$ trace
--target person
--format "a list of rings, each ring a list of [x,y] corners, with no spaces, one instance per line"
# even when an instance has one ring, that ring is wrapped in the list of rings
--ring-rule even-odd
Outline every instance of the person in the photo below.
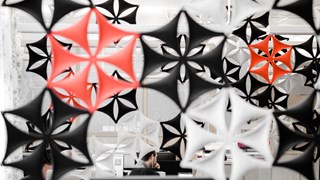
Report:
[[[53,168],[52,161],[51,153],[49,149],[47,149],[44,154],[42,161],[43,166],[42,169],[42,175],[45,180],[46,178],[47,174],[46,176],[48,170]]]
[[[156,151],[152,151],[148,153],[143,157],[142,158],[135,166],[135,168],[151,168],[160,169],[160,165],[157,162],[157,155]]]

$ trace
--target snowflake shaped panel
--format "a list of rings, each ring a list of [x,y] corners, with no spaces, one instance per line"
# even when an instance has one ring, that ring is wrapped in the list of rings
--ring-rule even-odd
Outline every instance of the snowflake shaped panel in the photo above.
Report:
[[[209,90],[223,86],[225,86],[219,83],[210,83],[195,75],[196,71],[190,63],[195,63],[200,66],[206,66],[217,76],[222,78],[226,83],[223,69],[222,52],[225,40],[223,34],[211,31],[201,26],[197,23],[185,12],[181,11],[171,22],[159,29],[152,32],[144,33],[143,36],[148,36],[155,37],[165,42],[166,45],[175,51],[178,56],[168,55],[164,54],[163,56],[159,54],[149,47],[143,38],[141,40],[145,61],[143,71],[141,78],[142,86],[160,91],[172,99],[181,109],[185,108],[200,95]],[[188,76],[190,84],[190,96],[187,101],[185,107],[179,101],[177,89],[177,82],[180,77],[180,72],[181,66],[185,66],[185,73],[184,77]],[[144,84],[143,81],[151,72],[172,62],[177,62],[175,66],[170,71],[167,77],[154,83]],[[223,39],[217,47],[204,55],[199,54],[194,56],[188,57],[189,53],[195,48],[201,45],[204,40],[209,39],[215,37],[222,37]],[[179,21],[182,14],[186,15],[187,20],[189,27],[189,38],[185,51],[181,51],[180,41],[177,37],[177,30]],[[164,82],[167,85],[169,81],[171,86],[164,86]]]
[[[316,39],[315,36],[311,36],[307,41],[301,44],[294,46],[294,50],[296,58],[295,65],[293,71],[294,72],[304,75],[306,78],[305,85],[308,86],[313,87],[317,80],[319,75],[320,65],[319,66],[320,56],[320,49]],[[316,47],[313,47],[313,42],[316,41]]]
[[[73,108],[62,102],[56,97],[52,91],[49,91],[52,101],[54,115],[53,113],[52,124],[48,127],[46,127],[47,122],[43,118],[41,114],[41,109],[43,104],[43,100],[46,90],[43,90],[38,97],[25,106],[11,111],[7,111],[3,113],[7,129],[8,137],[7,148],[3,164],[21,169],[32,179],[42,179],[42,174],[41,172],[43,164],[43,158],[46,151],[46,147],[50,147],[53,164],[53,172],[52,179],[58,179],[65,173],[70,170],[74,169],[78,167],[90,165],[91,161],[85,141],[87,134],[87,129],[90,117],[89,115],[83,124],[74,130],[69,132],[64,131],[60,132],[55,132],[60,126],[67,122],[67,120],[71,117],[84,114],[88,114],[88,112]],[[31,155],[26,157],[19,161],[7,163],[6,158],[15,150],[23,145],[40,140],[41,142],[36,149],[33,151]],[[78,149],[86,158],[88,162],[84,163],[75,161],[62,155],[60,147],[57,142],[58,141],[63,142]],[[8,117],[9,114],[18,116],[25,119],[29,123],[38,128],[40,131],[31,131],[27,134],[18,129],[9,122]]]
[[[278,152],[277,152],[275,160],[274,165],[289,168],[294,170],[302,174],[308,179],[315,179],[314,175],[313,166],[314,161],[319,160],[319,143],[318,139],[319,135],[319,117],[315,110],[315,100],[317,99],[318,93],[317,91],[313,91],[302,103],[283,111],[279,111],[273,112],[276,118],[280,136]],[[294,149],[302,151],[302,154],[295,158],[285,162],[279,160],[284,154],[284,153],[290,149]],[[297,121],[293,123],[293,130],[289,129],[281,120],[283,115],[293,118]]]
[[[249,45],[249,48],[251,56],[251,61],[249,69],[251,73],[257,74],[264,78],[267,82],[271,84],[275,82],[277,78],[284,75],[292,72],[291,58],[292,46],[284,44],[277,39],[274,35],[268,35],[264,40],[255,44]],[[269,42],[272,38],[273,47],[270,53]],[[253,49],[257,49],[261,51],[261,54],[256,53]],[[272,70],[271,79],[269,75],[271,71]],[[262,66],[258,66],[259,63]]]
[[[136,34],[123,31],[112,26],[102,15],[96,8],[91,8],[84,18],[72,26],[66,29],[52,32],[52,34],[48,35],[52,45],[53,55],[52,71],[47,86],[50,88],[58,87],[74,94],[78,98],[85,102],[88,108],[91,112],[95,111],[102,102],[114,94],[126,88],[135,88],[139,86],[139,82],[137,81],[133,71],[132,62],[132,52],[138,35]],[[90,51],[87,38],[79,38],[82,37],[87,37],[87,28],[89,20],[92,14],[95,14],[99,27],[99,41],[96,49],[94,53]],[[88,53],[89,57],[81,57],[66,51],[56,42],[52,35],[58,35],[70,39],[78,44]],[[134,36],[131,40],[128,45],[118,52],[110,56],[104,57],[100,57],[99,54],[105,46],[123,37],[130,35]],[[117,80],[104,73],[100,66],[99,67],[98,62],[104,62],[109,63],[119,68],[128,74],[132,82]],[[82,71],[70,78],[57,82],[53,82],[54,77],[55,77],[65,69],[73,65],[81,63],[82,62],[86,62],[87,64]],[[91,92],[83,90],[87,88],[87,78],[91,68],[95,69],[97,73],[99,86],[95,102],[93,104],[91,97]],[[73,33],[76,28],[79,33]],[[64,59],[68,59],[68,61],[64,61]]]
[[[222,89],[214,99],[207,103],[194,109],[188,110],[185,116],[188,135],[187,149],[181,165],[185,167],[198,169],[206,173],[215,179],[226,179],[226,175],[224,169],[224,157],[227,150],[232,154],[232,169],[230,179],[238,179],[246,174],[246,172],[259,167],[264,168],[271,167],[273,160],[268,141],[269,135],[269,129],[272,119],[272,114],[270,110],[263,109],[250,105],[243,100],[231,89]],[[209,143],[219,143],[218,148],[213,151],[209,156],[204,159],[199,159],[193,160],[193,155]],[[189,116],[197,120],[202,120],[209,123],[214,126],[219,133],[214,134],[198,127],[193,122],[189,120]],[[239,144],[245,144],[245,145],[254,149],[262,155],[264,159],[255,159],[240,149]],[[241,126],[249,121],[260,119],[256,125],[256,126],[245,132],[239,133]],[[232,112],[230,125],[228,128],[227,125],[225,111],[229,97],[232,108]],[[200,133],[202,138],[197,138]],[[244,114],[243,111],[249,112]],[[244,164],[243,162],[248,162]]]
[[[114,95],[110,98],[108,98],[112,100],[109,103],[104,106],[99,108],[98,110],[101,112],[105,113],[107,115],[116,123],[125,115],[129,113],[137,110],[138,108],[136,100],[136,90],[134,89],[128,92],[122,93],[121,92]],[[119,73],[118,71],[114,71],[112,75],[113,76],[124,81],[126,81]],[[115,109],[115,106],[117,106],[118,112],[116,113],[114,109]]]
[[[141,113],[137,113],[135,117],[119,124],[126,126],[130,128],[129,130],[120,129],[118,132],[118,136],[117,145],[119,146],[117,149],[127,152],[138,161],[145,155],[150,152],[154,150],[158,150],[159,146],[159,131],[160,127],[159,122],[150,119],[146,117]],[[137,152],[139,152],[139,157],[137,156]]]
[[[139,5],[135,5],[127,2],[124,0],[109,0],[101,4],[99,4],[99,7],[106,9],[110,14],[105,16],[112,24],[121,24],[124,22],[131,24],[136,24],[136,18]],[[115,1],[118,1],[118,8],[116,9]],[[130,12],[125,12],[128,11]]]
[[[29,57],[28,65],[26,71],[32,72],[37,74],[46,80],[47,80],[48,76],[48,66],[50,66],[52,56],[48,49],[47,41],[47,37],[46,36],[44,37],[38,41],[33,43],[27,44],[27,46]],[[60,44],[68,50],[70,50],[72,46],[73,45],[69,43],[65,43],[57,40]],[[37,50],[33,50],[34,47],[42,52],[40,54]]]

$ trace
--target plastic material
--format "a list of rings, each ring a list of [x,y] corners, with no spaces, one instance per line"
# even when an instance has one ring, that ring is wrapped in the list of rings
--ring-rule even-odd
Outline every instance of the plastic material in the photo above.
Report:
[[[112,24],[120,24],[124,23],[122,21],[126,22],[130,24],[136,24],[136,18],[139,5],[137,5],[131,4],[123,0],[119,0],[119,7],[117,12],[119,12],[116,15],[115,6],[114,0],[109,0],[101,4],[97,5],[97,7],[100,7],[105,9],[109,11],[112,16],[106,16],[108,20],[110,20]],[[132,11],[128,14],[124,14],[123,12],[126,11]]]
[[[118,138],[117,145],[121,145],[121,144],[125,143],[125,147],[118,147],[118,149],[127,152],[138,161],[145,155],[150,152],[154,150],[158,150],[159,146],[159,142],[158,138],[160,126],[159,123],[146,117],[141,113],[138,112],[135,117],[126,121],[123,121],[119,124],[121,125],[129,127],[132,131],[126,131],[122,129],[121,128],[118,132]],[[137,156],[137,152],[139,152],[139,157]],[[147,132],[145,131],[148,130]]]
[[[208,102],[193,109],[188,110],[185,117],[188,136],[187,149],[181,165],[185,167],[198,169],[206,173],[215,179],[227,179],[224,170],[224,158],[226,150],[229,149],[232,156],[232,170],[230,179],[238,179],[251,170],[260,167],[264,168],[272,166],[273,158],[269,146],[268,138],[269,136],[269,129],[272,119],[272,114],[270,110],[266,110],[250,105],[243,100],[231,89],[222,89],[216,97]],[[209,143],[220,143],[220,146],[212,152],[209,156],[202,159],[193,160],[194,154]],[[253,158],[238,148],[238,143],[243,143],[259,152],[264,158],[264,160]],[[202,120],[209,123],[216,128],[217,133],[215,134],[211,133],[196,126],[189,118],[190,117],[196,120]],[[229,127],[227,127],[226,122],[225,111],[229,97],[232,109],[231,122]],[[239,133],[241,126],[252,120],[259,120],[259,122],[256,126],[245,132]],[[201,138],[197,138],[199,134],[201,134]],[[249,163],[242,163],[244,162],[251,162]],[[243,113],[245,111],[248,113]]]
[[[276,118],[279,131],[280,139],[278,151],[275,160],[274,165],[279,166],[286,167],[294,170],[302,174],[308,179],[315,179],[314,174],[313,165],[313,161],[316,161],[318,159],[314,159],[314,155],[315,149],[319,148],[318,142],[316,137],[320,136],[319,135],[319,123],[315,123],[318,119],[314,120],[314,105],[318,91],[313,91],[308,98],[305,99],[302,103],[295,106],[284,111],[278,111],[273,114],[278,118]],[[301,143],[303,143],[302,149],[302,154],[298,157],[291,160],[285,162],[279,161],[286,151],[296,147],[298,145],[300,146]],[[306,131],[297,130],[294,132],[282,123],[279,118],[284,115],[294,118],[298,122],[293,125],[296,127],[297,123],[306,129]],[[315,157],[319,157],[318,151],[317,153]]]
[[[8,134],[8,141],[7,148],[3,164],[21,169],[32,179],[43,179],[41,171],[44,156],[47,146],[49,146],[52,156],[53,168],[54,170],[52,179],[55,180],[60,178],[64,174],[70,170],[83,166],[90,165],[91,163],[86,144],[87,143],[81,139],[86,139],[89,120],[90,116],[77,128],[70,132],[64,131],[57,133],[53,131],[65,123],[70,117],[82,114],[88,114],[88,112],[73,108],[62,102],[55,96],[53,92],[49,91],[50,96],[52,100],[53,113],[52,124],[48,127],[45,126],[46,123],[41,115],[41,110],[45,93],[48,90],[43,90],[37,98],[25,106],[11,111],[2,112],[5,120]],[[20,161],[9,163],[6,162],[6,158],[15,150],[23,145],[28,144],[37,140],[42,140],[42,143],[33,151],[32,155],[28,156]],[[58,140],[76,148],[87,158],[88,162],[84,163],[76,162],[62,155],[60,147],[54,140]],[[27,134],[13,126],[8,120],[7,114],[16,115],[25,119],[29,123],[36,127],[41,131],[32,131]]]
[[[269,35],[262,41],[258,43],[249,45],[249,48],[251,56],[251,61],[249,69],[250,72],[253,73],[257,74],[263,77],[267,82],[271,84],[275,82],[277,78],[285,74],[291,73],[292,71],[291,60],[291,55],[292,47],[288,45],[282,43],[278,40],[277,40],[275,36],[271,35]],[[269,48],[269,42],[272,38],[273,46],[272,52],[270,55]],[[261,50],[266,56],[266,57],[256,53],[253,49],[256,49],[254,48]],[[271,64],[273,71],[272,77],[270,80],[269,75],[269,65]],[[262,67],[256,68],[254,67],[258,64],[265,61],[267,61]],[[280,67],[279,62],[286,66],[289,69],[287,70]],[[277,56],[278,52],[285,50],[287,51],[283,54]]]
[[[293,71],[294,72],[301,74],[306,77],[305,84],[307,86],[313,87],[317,80],[319,75],[320,65],[319,66],[320,56],[320,48],[318,43],[316,43],[315,52],[313,50],[313,43],[315,39],[315,36],[311,36],[307,41],[301,44],[294,46],[294,50],[296,58],[295,65]],[[306,51],[303,53],[300,51],[302,50]],[[305,63],[307,63],[306,67]]]
[[[186,130],[183,121],[181,120],[181,116],[179,113],[178,115],[174,117],[174,118],[167,121],[161,122],[160,122],[162,130],[163,136],[162,142],[160,148],[161,149],[172,152],[174,154],[180,159],[182,159],[181,151],[182,152],[186,151],[185,150],[185,147],[181,149],[181,147],[182,141],[185,146],[186,144]],[[173,128],[179,133],[177,134],[176,134],[169,130],[171,128]],[[173,144],[168,145],[168,142],[173,140],[174,138],[175,140]],[[181,124],[183,124],[183,129],[181,129]],[[171,127],[170,128],[166,128],[169,127]]]
[[[138,109],[137,103],[136,100],[136,90],[132,90],[124,94],[120,93],[116,94],[111,97],[112,98],[111,102],[104,106],[99,108],[98,110],[101,112],[105,113],[107,115],[116,123],[125,115],[128,113],[129,113]],[[113,76],[117,78],[125,81],[125,79],[121,77],[119,73],[116,71],[114,71]],[[114,107],[116,103],[118,107],[118,113],[116,114],[114,110]],[[130,106],[127,105],[127,103],[124,103],[123,100],[130,102]]]

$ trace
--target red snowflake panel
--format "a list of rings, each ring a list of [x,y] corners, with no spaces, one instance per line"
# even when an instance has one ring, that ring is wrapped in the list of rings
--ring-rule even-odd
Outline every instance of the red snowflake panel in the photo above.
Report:
[[[249,48],[251,56],[251,61],[249,69],[250,72],[262,76],[269,84],[273,84],[276,80],[278,78],[284,75],[292,72],[291,58],[292,46],[284,44],[277,39],[274,35],[268,35],[264,40],[258,43],[249,45]],[[272,40],[273,46],[269,47],[269,41]]]
[[[132,57],[134,47],[139,34],[124,31],[117,28],[110,24],[106,18],[95,8],[91,8],[89,12],[78,22],[72,26],[59,31],[54,31],[50,34],[48,36],[51,42],[53,55],[52,64],[52,69],[50,77],[48,78],[47,87],[52,88],[62,88],[77,98],[81,99],[87,106],[89,111],[92,112],[96,110],[103,101],[122,90],[128,88],[136,88],[139,86],[139,82],[136,78],[133,70]],[[89,19],[93,15],[95,15],[99,28],[99,39],[96,51],[91,53],[88,43],[87,35]],[[88,56],[82,57],[65,50],[54,38],[55,35],[62,36],[75,42],[85,50]],[[103,57],[98,56],[102,49],[126,36],[133,36],[130,41],[125,47],[114,54],[109,56]],[[99,66],[99,62],[106,62],[120,69],[130,77],[131,82],[115,79],[104,72]],[[53,81],[57,76],[68,68],[85,61],[88,64],[79,73],[75,75],[57,82]],[[91,100],[91,93],[88,88],[88,76],[91,68],[95,69],[97,73],[99,82],[96,82],[100,85],[97,91],[96,101]]]

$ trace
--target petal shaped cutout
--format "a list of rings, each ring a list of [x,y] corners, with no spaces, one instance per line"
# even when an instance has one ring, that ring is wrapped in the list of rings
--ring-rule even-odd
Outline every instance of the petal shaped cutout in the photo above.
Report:
[[[261,16],[256,18],[253,18],[252,21],[257,22],[261,24],[265,27],[269,26],[269,18],[270,12],[269,11],[267,12]]]
[[[272,35],[269,35],[260,42],[255,44],[251,44],[249,47],[257,48],[258,49],[264,52],[267,56],[271,56],[269,52],[269,43],[271,36]]]
[[[39,128],[43,127],[41,123],[42,123],[41,112],[41,108],[35,108],[37,107],[41,107],[42,105],[43,98],[45,93],[45,90],[43,90],[37,97],[26,105],[16,109],[9,111],[6,113],[15,114],[21,117],[22,117],[30,122],[34,125],[35,125]]]
[[[186,113],[190,118],[203,121],[208,122],[216,128],[223,132],[227,132],[227,127],[225,121],[225,111],[229,95],[229,90],[227,89],[222,89],[213,99],[206,103],[195,108],[186,110]]]
[[[274,45],[273,47],[272,56],[274,56],[280,51],[284,49],[289,49],[292,47],[289,45],[287,45],[281,42],[273,35],[271,37],[273,41],[273,45]]]
[[[291,72],[292,70],[291,59],[291,55],[292,49],[291,47],[287,52],[282,55],[278,57],[275,57],[275,60],[279,61],[286,65],[290,70]]]
[[[182,109],[184,110],[195,100],[200,96],[208,92],[208,91],[224,87],[226,85],[224,85],[213,83],[207,81],[195,74],[189,69],[187,69],[189,76],[190,82],[189,93],[189,97],[187,101],[186,106]]]
[[[207,131],[200,127],[194,122],[191,119],[184,115],[182,115],[186,122],[186,129],[189,135],[187,139],[187,147],[183,161],[191,161],[194,157],[195,153],[197,152],[206,145],[210,143],[215,142],[218,140],[218,137],[214,134]],[[202,138],[200,138],[196,135],[200,135],[200,133]]]
[[[105,17],[95,8],[93,8],[93,10],[95,13],[99,27],[99,40],[95,54],[95,56],[99,54],[102,50],[104,48],[108,45],[119,40],[125,36],[131,35],[135,35],[138,36],[134,33],[130,33],[117,28],[111,25]]]
[[[127,2],[123,0],[120,0],[119,3],[119,8],[118,15],[120,15],[125,11],[131,8],[138,7],[140,6],[136,5],[135,5]]]
[[[93,107],[91,99],[91,92],[88,92],[87,89],[87,80],[90,69],[93,66],[88,65],[84,69],[74,76],[70,78],[59,81],[60,82],[55,82],[51,83],[50,87],[58,87],[64,89],[68,92],[72,93],[77,97],[84,101],[88,107],[89,111],[93,112]]]
[[[92,13],[93,11],[91,8],[87,14],[79,21],[77,22],[73,25],[67,28],[62,30],[52,31],[52,34],[62,36],[67,38],[75,42],[81,46],[87,53],[87,54],[91,54],[88,42],[87,33],[88,24]],[[76,32],[78,33],[73,33]]]
[[[32,69],[30,67],[25,71],[32,72],[39,75],[46,80],[47,80],[48,76],[47,75],[47,69],[49,62],[47,61],[46,60],[43,64],[37,67]]]
[[[266,162],[263,160],[259,160],[255,158],[245,154],[242,150],[238,149],[238,147],[233,147],[232,150],[232,154],[233,158],[232,163],[232,171],[231,175],[230,180],[235,180],[240,178],[244,176],[245,174],[254,169],[261,168],[261,169],[265,168],[271,168],[271,166],[272,162]],[[245,164],[245,166],[243,162],[247,162]]]
[[[250,72],[253,73],[257,74],[264,78],[267,82],[271,84],[272,82],[273,84],[273,81],[269,79],[269,64],[268,62],[266,63],[260,68],[252,70],[251,68]],[[284,74],[280,74],[279,71],[275,71],[278,73],[276,74],[279,78],[279,74],[280,76]],[[275,75],[275,72],[274,73]]]
[[[52,36],[48,35],[49,38],[52,45],[52,52],[53,56],[52,63],[52,69],[50,77],[48,81],[49,85],[53,79],[59,74],[63,72],[71,66],[77,64],[88,61],[88,59],[86,58],[80,57],[71,53],[63,48],[63,46]]]
[[[40,139],[40,138],[30,136],[23,132],[18,129],[10,123],[7,119],[5,115],[8,113],[4,112],[2,114],[6,125],[7,131],[7,145],[6,150],[3,161],[3,164],[7,164],[5,162],[6,158],[18,148],[24,145],[29,144],[34,141]]]
[[[241,124],[245,124],[247,121],[254,120],[260,118],[264,116],[270,115],[270,111],[252,105],[246,102],[241,98],[232,90],[231,92],[230,90],[230,98],[232,109],[232,118],[231,123],[229,129],[230,132],[235,132],[239,129],[236,128],[240,127]],[[243,112],[247,112],[248,113],[243,113]]]
[[[204,41],[211,38],[212,37],[218,36],[222,36],[225,34],[221,33],[218,33],[210,30],[201,26],[191,18],[189,14],[186,11],[185,14],[188,22],[189,28],[189,35],[190,33],[189,44],[188,49],[184,50],[187,52],[189,52],[200,44]]]
[[[162,142],[160,147],[161,149],[169,151],[176,155],[179,159],[182,159],[181,150],[181,145],[182,141],[186,142],[186,135],[185,128],[181,129],[182,119],[181,114],[176,115],[174,118],[167,121],[161,122],[160,123],[162,129],[163,139],[162,137]],[[175,130],[179,133],[177,134],[175,133],[170,130],[170,128],[176,129]],[[173,140],[175,139],[176,140],[174,143],[170,144],[168,142]],[[169,126],[168,128],[166,127]]]
[[[62,176],[64,174],[71,170],[75,169],[79,167],[87,166],[92,164],[91,162],[89,163],[84,163],[76,162],[71,159],[67,158],[54,148],[52,148],[52,155],[54,159],[53,169],[54,169],[52,176],[52,178],[53,180],[60,179]]]
[[[141,87],[150,88],[158,91],[166,95],[174,101],[178,107],[182,108],[178,94],[177,90],[178,86],[178,79],[180,72],[178,67],[177,67],[173,70],[172,70],[170,74],[166,77],[156,82],[148,84],[142,84]]]
[[[277,118],[276,117],[276,121],[278,126],[280,141],[279,139],[279,144],[278,151],[275,158],[275,162],[277,162],[284,153],[296,144],[301,143],[306,141],[308,139],[305,137],[303,137],[295,133],[290,130]]]
[[[145,35],[154,37],[158,38],[163,41],[167,43],[166,44],[177,52],[180,52],[179,45],[176,40],[177,35],[177,29],[180,17],[182,13],[181,10],[169,23],[160,28],[156,30],[151,32],[144,33],[141,35]]]
[[[37,148],[32,154],[22,159],[21,161],[9,163],[10,164],[3,164],[5,165],[13,167],[18,168],[24,171],[27,176],[26,179],[43,179],[42,172],[42,168],[43,164],[42,164],[45,147],[43,144]],[[32,165],[32,166],[30,165],[31,163]]]
[[[256,150],[263,156],[266,165],[267,164],[272,165],[274,159],[271,152],[269,142],[269,133],[272,120],[272,114],[270,110],[270,114],[261,121],[264,121],[260,123],[255,127],[249,131],[242,134],[240,136],[238,140],[240,142]],[[238,150],[238,146],[237,148],[237,152]]]
[[[118,103],[118,115],[116,120],[119,121],[122,117],[130,112],[137,110],[134,108],[129,107],[123,103],[119,100],[117,101]]]
[[[116,17],[116,15],[114,11],[114,0],[110,0],[106,1],[100,4],[99,4],[95,6],[100,7],[104,9],[105,9],[111,13],[113,17]]]
[[[131,91],[125,94],[117,96],[120,98],[124,99],[128,101],[133,105],[134,105],[135,108],[138,109],[136,97],[136,90],[131,90]]]
[[[181,167],[187,168],[191,168],[200,170],[203,172],[204,172],[215,179],[220,180],[225,180],[226,178],[224,163],[225,155],[225,149],[223,148],[221,148],[217,150],[203,160],[196,160],[192,162],[187,162],[184,160],[180,163]]]
[[[110,77],[104,73],[102,69],[100,67],[96,66],[97,71],[99,79],[99,84],[100,86],[98,90],[96,103],[95,108],[97,108],[103,101],[125,89],[136,88],[139,86],[139,83],[129,83],[125,81],[120,80],[116,80],[112,77]]]
[[[108,151],[114,150],[114,148],[109,147],[99,141],[96,137],[97,136],[92,136],[89,142],[88,143],[89,148],[91,144],[92,149],[91,147],[91,149],[94,154],[96,158],[100,157],[102,154]]]
[[[89,116],[81,125],[74,130],[69,132],[56,135],[52,136],[56,139],[66,143],[75,147],[91,162],[91,158],[89,154],[89,152],[87,148],[87,144],[86,140],[87,136],[87,131],[90,120],[91,117]]]
[[[114,105],[116,101],[114,98],[112,101],[105,106],[102,107],[98,109],[101,113],[102,112],[107,115],[116,123],[118,122],[118,121],[114,114]],[[119,102],[118,100],[117,102]]]
[[[255,52],[250,48],[249,49],[251,58],[249,70],[253,70],[251,69],[255,67],[253,66],[255,66],[259,63],[263,61],[267,60],[267,57],[260,56],[260,55]]]
[[[140,81],[141,82],[145,79],[147,75],[148,75],[153,71],[158,68],[163,66],[173,61],[174,61],[171,56],[163,56],[159,54],[150,48],[143,39],[141,39],[141,43],[143,51],[144,57],[144,64],[142,73]],[[176,61],[178,61],[178,58],[176,58]]]
[[[283,112],[275,112],[276,115],[286,115],[294,118],[298,120],[302,123],[310,130],[314,127],[312,127],[313,125],[309,122],[312,122],[313,118],[313,108],[315,101],[315,97],[317,96],[317,92],[315,91],[313,91],[303,102]]]
[[[130,24],[137,24],[136,20],[137,18],[137,12],[139,7],[137,7],[134,11],[126,16],[118,18],[121,20],[126,22]]]
[[[295,159],[288,162],[279,163],[275,163],[275,165],[292,169],[302,174],[303,175],[308,179],[315,179],[313,169],[313,165],[312,161],[313,159],[313,155],[314,151],[313,146],[309,146],[308,148],[302,155]]]
[[[203,55],[201,54],[198,55],[190,58],[190,60],[195,62],[201,65],[207,66],[209,68],[214,72],[215,72],[215,75],[219,77],[225,78],[223,68],[223,59],[222,54],[226,38],[224,38],[220,44],[211,51]]]
[[[251,21],[250,23],[251,31],[251,35],[249,43],[250,44],[256,39],[266,34],[267,33],[263,30],[262,30],[254,25]]]
[[[79,115],[88,113],[88,112],[83,110],[72,107],[63,102],[51,91],[50,92],[54,113],[52,125],[52,129],[54,130],[55,129],[63,124],[65,124],[66,120]]]
[[[249,0],[235,0],[233,1],[234,5],[234,10],[233,8],[234,13],[232,13],[231,22],[232,24],[236,25],[248,17],[249,17],[257,13],[269,11],[272,9],[272,1],[265,2],[260,4],[260,3],[255,1]]]
[[[283,10],[288,11],[297,15],[303,19],[315,30],[317,30],[316,29],[313,18],[313,1],[311,0],[298,0],[288,4],[289,5],[281,6],[282,7],[278,6],[278,4],[279,0],[276,0],[275,6],[272,8],[276,9],[280,9]],[[307,11],[305,10],[308,9]]]
[[[52,20],[51,24],[49,28],[50,29],[63,17],[69,13],[76,10],[83,8],[87,7],[86,6],[75,2],[73,1],[55,0],[54,1],[54,8]]]
[[[29,53],[29,64],[33,64],[37,61],[41,59],[43,59],[47,57],[48,55],[49,57],[49,53],[47,49],[47,37],[45,36],[43,37],[38,41],[33,43],[31,43],[27,44],[28,51],[31,52],[33,52],[31,53],[33,54]],[[35,47],[39,49],[43,52],[45,56],[39,54],[32,50],[31,47]]]
[[[286,74],[288,74],[292,72],[289,70],[285,70],[280,67],[274,63],[272,63],[273,67],[272,65],[273,69],[273,76],[271,81],[269,82],[271,83],[275,82],[278,78]]]
[[[114,176],[115,174],[115,169],[113,165],[114,157],[114,153],[110,154],[112,155],[109,155],[106,157],[100,160],[97,160],[96,163],[98,165],[95,165],[96,173],[100,171],[102,172],[107,170],[99,168],[99,164],[100,164],[107,167],[108,169],[107,171],[110,171],[105,175],[110,176]],[[106,176],[102,177],[105,178],[105,177]]]
[[[250,43],[251,45],[251,40],[248,39],[247,30],[249,22],[247,20],[244,25],[234,31],[233,34],[237,36],[242,39],[245,43],[249,45]],[[249,38],[252,39],[254,38]]]
[[[33,154],[23,159],[12,164],[7,164],[5,165],[16,167],[21,169],[28,173],[29,177],[39,179],[38,176],[42,178],[41,172],[45,148],[49,145],[54,163],[54,167],[60,167],[58,168],[54,168],[53,175],[53,179],[57,179],[69,170],[81,166],[87,165],[91,162],[90,158],[88,159],[89,163],[80,165],[72,161],[67,162],[66,158],[60,154],[64,147],[54,142],[54,137],[64,137],[58,140],[61,140],[69,146],[72,145],[78,148],[84,156],[89,157],[88,153],[86,149],[86,141],[84,141],[80,138],[77,137],[86,137],[87,128],[83,129],[80,125],[80,128],[68,133],[68,127],[57,134],[52,134],[56,128],[57,128],[61,125],[70,123],[67,120],[72,116],[74,116],[87,113],[88,112],[75,109],[62,102],[55,96],[53,92],[49,90],[51,96],[53,111],[52,124],[44,126],[38,126],[41,128],[41,132],[35,131],[30,132],[32,133],[26,134],[21,132],[10,124],[8,124],[8,133],[14,133],[14,137],[19,139],[14,140],[14,144],[8,143],[8,149],[6,153],[8,154],[15,148],[17,144],[21,146],[24,142],[29,143],[31,139],[33,141],[38,140],[42,140],[42,144],[33,150]],[[47,90],[45,89],[36,100],[38,103],[31,102],[32,106],[28,108],[19,108],[21,109],[5,112],[6,113],[10,113],[19,116],[23,117],[23,114],[27,114],[31,112],[39,112],[39,114],[35,113],[31,116],[26,116],[24,117],[28,122],[32,124],[28,118],[36,118],[32,120],[34,121],[43,120],[43,116],[41,115],[41,111],[43,104],[42,100]],[[31,169],[29,168],[32,163],[36,164]],[[69,139],[74,139],[75,137],[79,141],[74,141]],[[29,111],[27,112],[21,112],[22,111]],[[43,123],[47,123],[45,120]],[[63,167],[61,164],[63,161]],[[82,126],[87,126],[88,124]],[[77,132],[76,136],[74,134]]]
[[[135,36],[126,47],[114,54],[108,57],[100,58],[96,59],[99,61],[101,61],[113,64],[114,66],[118,67],[122,70],[128,74],[133,82],[137,82],[134,72],[133,67],[133,52],[136,41],[137,36]]]

